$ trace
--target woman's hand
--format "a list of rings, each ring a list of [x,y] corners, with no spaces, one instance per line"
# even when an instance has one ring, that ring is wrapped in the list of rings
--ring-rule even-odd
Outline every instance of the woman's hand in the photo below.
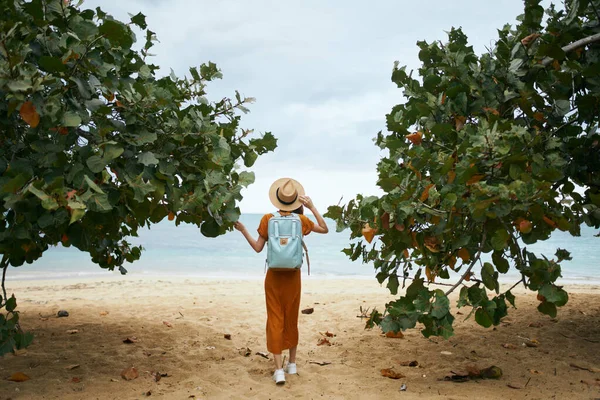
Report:
[[[310,210],[311,210],[311,212],[314,207],[314,205],[310,197],[306,196],[299,196],[299,199],[302,204]]]
[[[244,225],[244,224],[239,221],[235,221],[237,222],[234,222],[234,228],[239,231],[242,232],[246,229]]]

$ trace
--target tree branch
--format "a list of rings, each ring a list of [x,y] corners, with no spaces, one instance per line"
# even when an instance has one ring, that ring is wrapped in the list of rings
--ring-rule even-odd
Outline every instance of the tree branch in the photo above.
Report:
[[[0,308],[4,307],[7,301],[7,297],[5,285],[5,279],[8,266],[8,259],[6,254],[3,254],[3,255],[2,259],[0,263],[0,267],[3,271],[2,276],[1,286],[3,294],[3,298],[0,302]]]
[[[485,243],[486,237],[486,233],[484,230],[481,243],[479,247],[478,252],[476,256],[472,261],[470,265],[465,272],[461,277],[445,294],[447,296],[455,290],[464,280],[470,273],[472,269],[480,258]]]
[[[600,41],[600,32],[591,36],[581,39],[570,44],[561,48],[566,53],[577,49],[585,46],[592,43]],[[546,67],[552,63],[554,59],[550,57],[547,57],[542,60],[542,65]]]

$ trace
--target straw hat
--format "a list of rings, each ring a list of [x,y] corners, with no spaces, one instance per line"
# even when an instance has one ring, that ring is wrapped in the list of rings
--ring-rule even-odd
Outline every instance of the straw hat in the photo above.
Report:
[[[269,192],[269,196],[272,204],[280,210],[285,211],[292,211],[300,207],[302,204],[299,199],[299,196],[305,196],[305,191],[301,184],[296,180],[289,178],[282,178],[275,181],[271,186]]]

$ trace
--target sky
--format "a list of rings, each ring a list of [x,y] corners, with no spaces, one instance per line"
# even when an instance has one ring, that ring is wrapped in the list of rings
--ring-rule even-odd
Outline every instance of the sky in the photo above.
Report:
[[[278,149],[261,157],[251,169],[256,175],[256,182],[244,191],[240,208],[243,213],[260,213],[274,211],[267,194],[271,183],[280,177],[291,177],[300,181],[320,212],[324,213],[329,205],[345,203],[357,195],[382,194],[376,185],[376,164],[383,155],[372,141],[380,130],[385,130],[385,116],[393,106],[403,101],[402,93],[390,79],[394,61],[416,70],[419,66],[417,41],[447,40],[446,32],[453,27],[461,27],[478,53],[493,45],[498,29],[507,23],[513,24],[523,9],[523,0],[432,0],[328,1],[224,0],[216,1],[194,0],[87,0],[82,8],[100,7],[119,20],[129,21],[129,14],[144,13],[149,29],[156,32],[159,41],[151,51],[157,55],[150,61],[161,67],[160,74],[168,74],[172,68],[179,77],[188,73],[188,68],[210,61],[215,62],[224,74],[223,79],[208,85],[208,97],[214,101],[233,96],[236,89],[244,96],[256,98],[250,113],[242,117],[242,128],[255,129],[254,136],[271,131],[278,139]],[[145,38],[138,34],[138,43]]]

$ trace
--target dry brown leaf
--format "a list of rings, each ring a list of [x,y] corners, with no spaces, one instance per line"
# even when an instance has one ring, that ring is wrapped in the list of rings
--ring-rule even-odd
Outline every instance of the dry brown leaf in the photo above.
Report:
[[[139,377],[139,373],[135,367],[130,367],[121,371],[121,377],[126,380],[131,380],[135,379]]]
[[[466,117],[464,116],[456,116],[455,119],[455,126],[457,131],[460,131],[464,126],[466,122]]]
[[[420,132],[416,132],[405,136],[412,144],[416,145],[420,145],[422,142],[422,133]]]
[[[468,180],[467,179],[466,185],[471,185],[476,183],[482,180],[485,176],[486,175],[481,174],[477,174],[473,176]]]
[[[532,43],[538,38],[541,36],[539,33],[534,33],[524,37],[521,41],[522,45],[526,47]]]
[[[71,334],[75,334],[79,332],[78,329],[70,329],[72,330],[67,330],[66,333]]]
[[[314,308],[306,308],[301,311],[302,314],[312,314],[314,312]]]
[[[163,324],[168,327],[171,328],[172,328],[172,324],[171,323],[167,321],[163,321]]]
[[[470,259],[470,255],[469,251],[465,248],[464,247],[460,249],[459,249],[457,253],[457,256],[461,258],[465,263],[469,261]]]
[[[255,354],[260,356],[266,359],[269,359],[269,357],[268,353],[264,352],[256,352]]]
[[[529,372],[533,374],[540,375],[542,375],[542,372],[539,371],[534,369],[530,369]]]
[[[582,370],[585,370],[593,373],[600,372],[600,369],[585,366],[581,366],[574,363],[570,363],[569,365],[574,368]]]
[[[405,377],[406,376],[398,372],[394,371],[390,368],[386,368],[388,369],[381,369],[381,374],[384,378],[385,377],[392,379],[400,379]]]
[[[98,314],[101,316],[105,316],[109,314],[109,312],[107,311],[103,311]]]
[[[73,370],[80,367],[80,364],[74,364],[72,365],[66,366],[65,369],[69,370]]]
[[[40,121],[40,115],[37,113],[36,108],[31,101],[27,101],[21,106],[20,111],[21,118],[29,125],[33,128],[37,127]]]
[[[326,345],[330,346],[333,344],[325,337],[322,338],[318,340],[317,346]]]
[[[335,337],[336,335],[334,333],[327,331],[324,333],[320,332],[321,335],[328,337]]]
[[[366,223],[362,230],[362,234],[368,243],[371,243],[377,231],[376,229],[371,228],[369,224],[367,223]]]
[[[511,384],[507,384],[507,388],[508,387],[512,389],[522,389],[522,387],[517,385]]]
[[[448,184],[449,184],[453,183],[456,177],[456,172],[453,170],[452,170],[448,172]]]
[[[79,383],[81,382],[81,378],[77,377],[73,377],[71,380],[72,383]]]
[[[600,386],[600,381],[596,380],[595,381],[585,380],[581,380],[580,382],[588,385],[589,386]]]
[[[310,364],[315,364],[320,366],[324,366],[332,364],[331,362],[325,361],[311,361],[307,362]]]
[[[224,334],[224,338],[228,340],[231,340],[231,334]]]
[[[424,202],[428,199],[429,195],[429,192],[432,187],[435,187],[435,184],[431,184],[427,185],[420,197],[420,201],[423,202]]]
[[[385,333],[385,336],[388,338],[404,338],[402,331],[395,332],[391,331],[389,331]]]
[[[251,349],[249,348],[243,348],[239,350],[239,354],[245,357],[249,357],[252,353]]]
[[[502,345],[503,348],[510,349],[516,349],[519,347],[515,345],[510,343],[506,343]]]
[[[15,372],[17,373],[13,373],[7,380],[15,382],[22,382],[26,381],[30,379],[30,377],[25,374],[21,372]]]
[[[127,337],[127,338],[123,340],[123,343],[129,344],[136,343],[138,341],[137,337],[133,336],[129,337]]]
[[[533,322],[529,324],[528,327],[539,328],[543,326],[543,323],[539,322]]]
[[[483,110],[488,113],[491,113],[497,116],[499,115],[499,111],[495,109],[487,107],[484,107]]]
[[[403,361],[399,362],[399,365],[403,366],[416,367],[419,365],[418,361],[414,360],[412,361]]]

